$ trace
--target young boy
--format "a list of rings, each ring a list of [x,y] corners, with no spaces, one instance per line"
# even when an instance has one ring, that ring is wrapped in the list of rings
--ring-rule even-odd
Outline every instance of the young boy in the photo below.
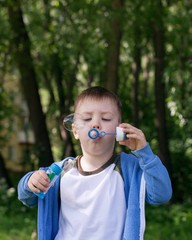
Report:
[[[49,179],[45,172],[46,169],[28,173],[20,181],[18,187],[19,200],[31,207],[38,205],[38,239],[43,240],[135,240],[143,239],[145,226],[145,219],[144,204],[145,200],[151,204],[160,204],[165,203],[170,200],[172,193],[170,180],[166,169],[159,158],[152,151],[142,131],[127,123],[121,123],[121,105],[118,98],[111,92],[101,87],[91,87],[81,93],[75,103],[75,117],[72,125],[74,137],[79,140],[82,151],[82,155],[75,158],[66,158],[63,162],[64,173],[47,192],[44,199],[38,198],[33,192],[45,191],[49,184]],[[132,154],[127,154],[123,152],[119,154],[114,154],[115,142],[115,135],[111,134],[93,139],[88,136],[89,130],[94,129],[108,133],[114,133],[117,126],[121,127],[126,135],[126,139],[118,143],[128,147],[132,152]]]

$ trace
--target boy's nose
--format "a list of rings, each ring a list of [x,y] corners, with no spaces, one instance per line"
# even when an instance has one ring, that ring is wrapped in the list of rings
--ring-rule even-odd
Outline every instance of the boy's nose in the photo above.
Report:
[[[97,124],[93,124],[92,128],[99,129],[100,129],[100,126]]]

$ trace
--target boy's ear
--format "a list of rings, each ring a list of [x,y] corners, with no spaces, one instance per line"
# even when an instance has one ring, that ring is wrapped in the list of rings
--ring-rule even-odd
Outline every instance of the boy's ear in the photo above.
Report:
[[[79,138],[78,132],[74,124],[72,124],[72,131],[74,136],[77,141]]]

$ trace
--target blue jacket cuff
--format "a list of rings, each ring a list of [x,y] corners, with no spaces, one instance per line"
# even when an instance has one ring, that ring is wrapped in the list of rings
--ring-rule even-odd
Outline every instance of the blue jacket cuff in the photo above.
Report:
[[[144,147],[138,150],[136,150],[132,151],[132,154],[136,156],[139,160],[140,165],[142,168],[147,165],[153,162],[154,162],[155,159],[157,159],[157,156],[153,153],[151,148],[149,144],[147,143]]]

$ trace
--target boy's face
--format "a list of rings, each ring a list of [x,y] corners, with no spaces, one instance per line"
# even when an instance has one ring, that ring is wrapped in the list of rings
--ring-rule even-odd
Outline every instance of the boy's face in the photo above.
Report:
[[[75,114],[81,118],[80,122],[83,122],[83,127],[79,127],[74,123],[73,127],[73,131],[75,138],[80,140],[82,150],[83,154],[87,153],[88,154],[102,154],[108,151],[113,152],[115,141],[115,135],[107,135],[101,138],[97,138],[96,140],[92,140],[88,135],[89,129],[95,128],[100,131],[104,131],[108,133],[114,133],[116,130],[116,128],[119,124],[119,120],[120,118],[117,106],[114,103],[111,99],[105,98],[100,100],[90,99],[92,98],[86,98],[79,103],[76,108]]]

